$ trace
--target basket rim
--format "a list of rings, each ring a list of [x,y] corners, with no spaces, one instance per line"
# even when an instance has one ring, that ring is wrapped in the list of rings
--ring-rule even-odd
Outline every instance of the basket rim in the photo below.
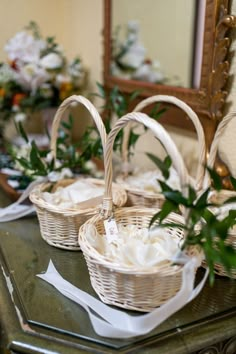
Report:
[[[162,264],[161,266],[157,264],[155,267],[151,267],[144,271],[139,268],[124,266],[107,258],[101,254],[93,247],[92,252],[86,245],[87,239],[85,242],[83,239],[83,233],[84,227],[89,224],[93,224],[96,222],[102,221],[103,217],[99,214],[93,216],[84,223],[80,228],[78,238],[80,247],[86,259],[87,257],[91,263],[97,264],[110,269],[111,271],[115,271],[119,273],[134,275],[151,275],[158,274],[158,276],[166,276],[171,275],[175,274],[179,272],[183,269],[183,265],[175,265],[175,270],[172,266],[173,262],[167,260],[165,265]],[[144,207],[140,208],[136,206],[132,207],[123,207],[115,209],[114,214],[116,214],[119,212],[124,212],[125,214],[134,212],[142,214],[145,213],[149,215],[156,213],[157,209]],[[184,223],[184,218],[179,214],[173,212],[167,217],[167,221],[172,217],[177,217],[175,218]],[[168,270],[168,275],[166,273]]]
[[[29,198],[33,204],[37,206],[48,210],[49,211],[53,212],[67,216],[74,216],[83,214],[90,213],[91,215],[99,213],[101,206],[103,194],[101,194],[101,202],[95,207],[86,208],[82,209],[79,208],[79,202],[75,208],[71,207],[65,209],[65,206],[59,206],[45,201],[41,194],[47,186],[49,186],[54,182],[43,182],[35,187],[30,193]],[[88,177],[80,177],[78,178],[74,178],[74,181],[81,180],[89,182],[100,185],[105,185],[104,180]],[[113,194],[118,193],[126,195],[125,189],[119,186],[115,183],[113,183],[114,190]]]
[[[148,198],[152,198],[165,199],[165,198],[161,192],[152,192],[146,191],[140,188],[134,188],[129,184],[126,182],[125,181],[125,177],[121,176],[119,176],[116,178],[116,182],[123,186],[128,192],[132,192],[136,194],[141,195]]]

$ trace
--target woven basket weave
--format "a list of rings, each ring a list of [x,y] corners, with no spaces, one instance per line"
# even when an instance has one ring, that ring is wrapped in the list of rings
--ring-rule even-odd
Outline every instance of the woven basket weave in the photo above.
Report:
[[[40,227],[42,238],[49,244],[56,247],[69,250],[79,250],[78,237],[79,228],[86,220],[97,212],[98,212],[98,205],[85,208],[80,208],[79,205],[68,209],[46,202],[43,197],[43,192],[47,191],[52,185],[49,183],[42,183],[33,189],[30,195],[31,202],[35,205]],[[100,134],[103,148],[105,148],[106,140],[106,132],[101,117],[91,102],[84,97],[74,95],[64,100],[58,109],[53,121],[51,141],[51,150],[55,160],[56,158],[56,147],[57,135],[60,122],[64,114],[72,103],[77,103],[84,105],[90,113],[95,123]],[[125,190],[115,185],[114,204],[121,206],[126,202],[126,194]],[[87,181],[99,187],[104,186],[104,181],[96,179],[88,179],[80,178],[81,181]],[[76,180],[62,180],[57,183],[57,187],[68,185]]]
[[[219,145],[220,139],[229,123],[231,120],[236,118],[236,111],[232,111],[227,114],[222,120],[219,124],[215,133],[214,138],[212,142],[209,154],[207,161],[207,166],[213,169],[215,161]],[[212,190],[211,196],[210,198],[210,202],[221,204],[222,203],[229,198],[236,197],[236,191],[227,190],[223,189],[219,191]],[[227,240],[234,248],[236,251],[236,226],[235,226],[229,230],[229,234]],[[215,271],[218,275],[225,276],[229,277],[229,274],[225,270],[221,264],[215,264]],[[210,185],[210,180],[208,175],[206,175],[204,182],[205,187]],[[233,269],[230,277],[236,279],[236,269]],[[236,209],[236,204],[234,204],[234,209]]]
[[[113,209],[112,202],[112,165],[111,167],[113,143],[118,131],[131,121],[139,122],[150,128],[165,147],[167,152],[171,157],[175,167],[179,174],[182,183],[183,193],[186,193],[186,186],[189,182],[189,178],[181,156],[171,138],[161,125],[143,113],[135,113],[133,112],[119,119],[108,136],[107,144],[105,152],[105,191],[101,213],[91,218],[80,228],[79,235],[80,246],[86,260],[89,271],[92,286],[95,290],[103,302],[123,308],[140,311],[150,311],[164,303],[174,295],[180,289],[181,283],[182,265],[177,265],[173,266],[169,260],[150,269],[141,270],[136,267],[130,267],[115,263],[110,260],[104,255],[99,253],[90,243],[87,236],[88,225],[94,225],[99,235],[104,235],[104,220],[113,217],[117,223],[124,225],[134,225],[139,228],[148,227],[151,219],[158,209],[148,208],[143,206],[137,207],[126,207]],[[183,229],[169,227],[165,229],[171,236],[176,236],[180,239],[184,237]],[[184,217],[175,213],[169,215],[167,222],[172,223],[184,223]],[[190,254],[199,255],[198,249],[193,248]]]
[[[161,95],[157,95],[148,98],[142,101],[135,107],[134,111],[138,112],[142,110],[149,105],[160,102],[170,103],[178,107],[183,110],[191,120],[194,126],[197,133],[199,157],[198,166],[196,177],[196,187],[197,191],[202,185],[202,181],[204,176],[204,164],[206,156],[205,139],[204,132],[202,126],[198,117],[194,111],[183,101],[173,96]],[[128,159],[128,144],[131,127],[131,122],[124,130],[124,137],[122,147],[123,175],[118,177],[116,180],[119,184],[123,185],[127,192],[127,206],[138,205],[143,205],[149,207],[161,207],[164,201],[163,195],[160,193],[149,192],[141,189],[136,188],[129,183],[127,179],[128,175],[128,169],[129,164]]]

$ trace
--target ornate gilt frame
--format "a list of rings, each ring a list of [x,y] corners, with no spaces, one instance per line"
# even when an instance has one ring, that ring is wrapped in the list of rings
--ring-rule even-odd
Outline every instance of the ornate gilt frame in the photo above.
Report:
[[[229,75],[229,69],[230,65],[227,59],[230,45],[230,39],[226,36],[229,29],[236,26],[236,20],[235,16],[229,14],[230,5],[228,0],[206,0],[205,19],[205,28],[203,46],[203,52],[201,72],[200,88],[198,89],[175,87],[131,80],[126,80],[111,76],[110,71],[111,49],[111,14],[112,0],[104,0],[104,85],[108,90],[116,85],[124,92],[128,93],[138,89],[142,89],[142,93],[139,98],[150,96],[156,94],[162,94],[173,95],[183,100],[191,106],[199,116],[201,120],[206,134],[207,146],[209,147],[211,142],[217,125],[222,117],[224,104],[228,93],[225,87],[226,82]],[[164,122],[180,128],[189,129],[193,129],[187,120],[179,119],[180,112],[173,108],[169,117],[165,117]]]

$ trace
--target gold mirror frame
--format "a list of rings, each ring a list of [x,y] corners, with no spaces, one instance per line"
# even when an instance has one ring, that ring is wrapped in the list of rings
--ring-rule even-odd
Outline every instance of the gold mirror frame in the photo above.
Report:
[[[108,90],[117,85],[121,91],[127,94],[135,90],[141,89],[140,99],[153,95],[160,94],[172,95],[183,100],[193,108],[200,118],[206,134],[206,142],[209,149],[217,124],[223,116],[223,109],[228,92],[225,87],[229,73],[229,69],[230,65],[227,56],[229,52],[230,40],[226,35],[229,29],[236,26],[236,20],[235,16],[229,14],[230,5],[228,0],[206,0],[205,19],[205,29],[204,34],[200,85],[199,89],[168,86],[149,83],[147,82],[121,79],[111,75],[110,71],[111,55],[111,26],[112,0],[104,0],[104,87]],[[188,129],[193,129],[188,120],[180,116],[181,112],[172,107],[168,115],[162,122],[167,123],[179,128]]]

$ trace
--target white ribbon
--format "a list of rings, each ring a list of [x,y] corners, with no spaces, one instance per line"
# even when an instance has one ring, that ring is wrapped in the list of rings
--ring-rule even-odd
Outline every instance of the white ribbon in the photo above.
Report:
[[[32,204],[26,205],[28,204],[20,204],[27,199],[30,193],[33,189],[34,187],[40,183],[47,181],[47,177],[44,178],[39,178],[36,180],[30,183],[29,185],[21,195],[17,201],[4,208],[0,208],[0,222],[5,222],[18,219],[22,217],[30,214],[36,210]]]
[[[100,336],[114,338],[129,338],[146,334],[151,331],[197,296],[202,289],[206,281],[208,274],[208,268],[200,283],[194,288],[195,273],[196,269],[199,265],[199,259],[195,258],[188,258],[187,262],[184,266],[182,272],[182,283],[181,288],[178,293],[164,304],[149,313],[137,316],[132,316],[123,311],[114,309],[74,286],[70,283],[61,277],[54,266],[51,259],[46,273],[36,275],[52,285],[61,293],[84,308],[88,314],[95,332]],[[101,317],[100,319],[97,315]]]

